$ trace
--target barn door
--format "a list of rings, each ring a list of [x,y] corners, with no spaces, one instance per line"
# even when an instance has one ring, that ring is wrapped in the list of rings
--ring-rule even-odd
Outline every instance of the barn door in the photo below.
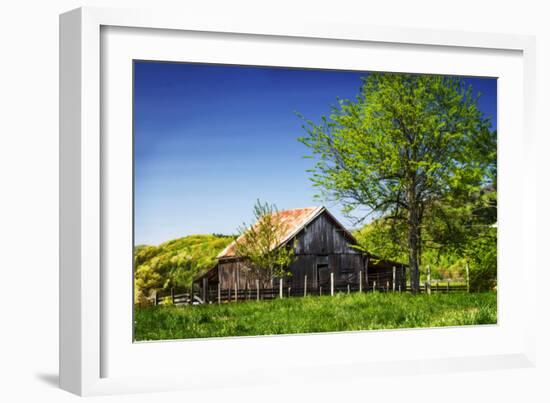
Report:
[[[316,263],[316,273],[318,286],[330,286],[330,270],[328,262],[328,255],[318,255]]]

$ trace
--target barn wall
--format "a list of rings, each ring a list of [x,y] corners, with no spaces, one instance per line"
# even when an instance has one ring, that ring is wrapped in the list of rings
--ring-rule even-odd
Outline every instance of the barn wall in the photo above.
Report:
[[[256,287],[256,278],[253,274],[246,271],[243,267],[242,262],[236,260],[220,261],[218,267],[218,274],[220,282],[220,288],[225,289],[234,288],[236,282],[239,289],[254,288]],[[261,287],[263,288],[272,287],[272,281],[261,281]]]
[[[308,284],[317,287],[322,279],[317,270],[318,257],[326,255],[328,259],[328,271],[334,273],[336,282],[358,281],[358,272],[363,269],[363,257],[359,251],[350,246],[350,241],[339,226],[326,214],[321,214],[297,235],[295,246],[296,261],[290,267],[292,278],[288,281],[294,286],[302,288],[305,274],[308,278]]]

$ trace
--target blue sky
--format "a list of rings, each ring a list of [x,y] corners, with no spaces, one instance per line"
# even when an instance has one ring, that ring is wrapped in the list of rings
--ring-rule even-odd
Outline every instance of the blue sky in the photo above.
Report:
[[[327,114],[337,98],[354,98],[359,93],[361,72],[210,65],[136,61],[134,67],[134,224],[135,244],[156,244],[185,235],[205,233],[235,233],[237,227],[244,222],[250,222],[252,206],[257,198],[276,204],[280,210],[321,204],[313,199],[314,192],[305,169],[311,168],[312,160],[303,159],[308,149],[296,139],[305,134],[295,111],[314,121]],[[496,128],[496,79],[467,78],[475,93],[482,92],[479,106]],[[338,206],[325,204],[345,226],[351,226],[351,222],[341,215]]]

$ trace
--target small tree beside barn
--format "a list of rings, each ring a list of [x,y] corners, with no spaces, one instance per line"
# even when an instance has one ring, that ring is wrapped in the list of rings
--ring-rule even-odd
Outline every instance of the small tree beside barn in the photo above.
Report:
[[[250,225],[242,225],[239,231],[240,235],[234,243],[234,253],[242,262],[241,270],[264,282],[274,277],[286,277],[291,275],[289,268],[295,257],[292,245],[279,246],[284,242],[282,238],[287,231],[287,224],[277,210],[276,206],[261,202],[257,200],[254,209],[255,222]]]

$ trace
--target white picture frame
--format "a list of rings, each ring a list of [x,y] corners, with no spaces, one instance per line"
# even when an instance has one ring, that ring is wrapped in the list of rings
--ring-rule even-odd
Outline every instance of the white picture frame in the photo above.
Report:
[[[62,388],[80,395],[144,392],[235,385],[250,385],[268,382],[292,382],[299,373],[301,379],[329,380],[327,369],[337,369],[338,378],[385,373],[389,374],[525,367],[534,365],[535,357],[535,293],[526,289],[512,289],[506,277],[509,270],[501,271],[520,257],[525,266],[520,275],[535,277],[536,268],[533,237],[535,233],[533,124],[535,79],[534,38],[528,36],[374,27],[310,21],[300,22],[198,19],[191,15],[186,16],[140,10],[82,8],[60,15],[60,381]],[[237,40],[230,55],[196,53],[192,61],[256,63],[258,52],[247,52],[248,39],[260,44],[269,42],[274,49],[262,63],[285,65],[283,53],[291,50],[294,42],[300,46],[328,46],[334,51],[347,48],[363,51],[363,47],[392,48],[394,52],[422,52],[428,60],[432,51],[448,62],[439,69],[458,74],[491,72],[490,64],[503,55],[511,55],[509,63],[502,58],[502,68],[510,92],[517,95],[513,101],[499,99],[499,165],[499,202],[499,325],[481,330],[456,328],[298,336],[234,338],[227,340],[190,341],[134,344],[126,336],[131,323],[130,299],[113,297],[111,282],[127,280],[131,289],[131,262],[125,254],[113,258],[128,262],[130,272],[115,276],[110,268],[111,250],[104,231],[109,231],[109,240],[125,246],[127,239],[116,239],[116,228],[127,230],[128,217],[105,213],[117,207],[111,204],[113,199],[128,200],[128,180],[112,187],[117,177],[127,177],[128,164],[121,163],[122,172],[108,163],[113,152],[123,154],[128,144],[122,137],[101,137],[115,126],[128,133],[128,81],[123,77],[128,60],[141,56],[172,60],[174,44],[182,40],[186,33],[194,33],[187,49],[196,49],[192,41],[215,35],[215,42]],[[385,356],[352,354],[365,339],[386,343],[400,343],[406,339],[421,345],[463,340],[463,344],[446,352],[407,354],[403,348]],[[344,358],[315,360],[307,348],[311,337],[319,344],[341,343],[349,347]],[[233,363],[231,373],[213,373],[199,363],[204,354]],[[243,366],[238,362],[243,353],[250,361],[264,351],[272,351],[275,366],[258,371],[262,364]],[[301,362],[275,362],[282,349],[301,351]],[[150,363],[166,369],[160,374],[133,369],[132,361],[138,356],[146,369]],[[196,361],[192,372],[173,364],[178,353]],[[472,60],[486,56],[487,70],[474,62],[467,68],[467,58],[455,51],[473,54]],[[500,186],[500,180],[522,185],[523,191],[515,195]],[[349,68],[349,58],[346,66],[319,66],[312,51],[312,61],[304,60],[298,65],[305,67]],[[503,261],[500,251],[513,242],[516,253]],[[119,74],[116,80],[103,80],[102,74]],[[413,70],[427,69],[417,57]],[[138,48],[130,43],[136,35],[141,35]],[[116,104],[117,118],[113,121],[110,106]],[[466,340],[478,340],[476,349],[467,345]],[[107,46],[103,33],[114,33]],[[517,218],[505,213],[520,208]],[[502,120],[505,142],[500,141]],[[108,47],[118,51],[109,54]]]

